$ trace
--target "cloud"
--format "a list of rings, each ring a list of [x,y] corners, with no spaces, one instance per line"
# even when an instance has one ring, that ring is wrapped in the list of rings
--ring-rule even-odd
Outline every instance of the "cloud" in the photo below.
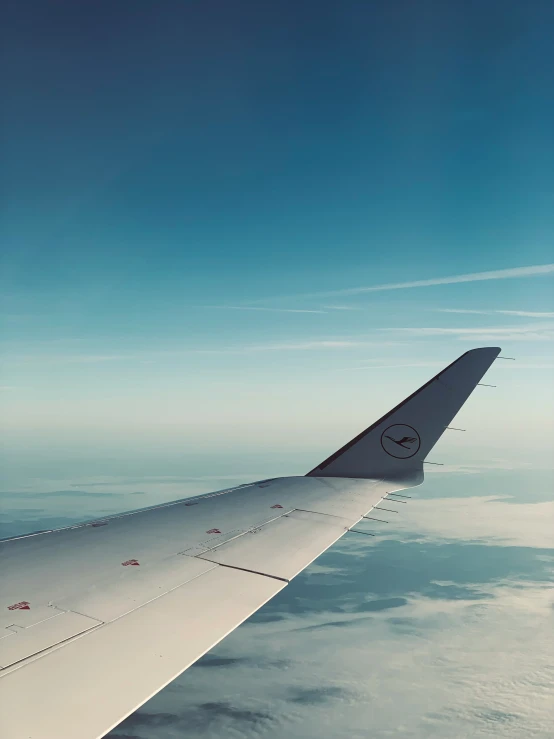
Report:
[[[250,353],[256,353],[294,351],[330,350],[394,345],[400,342],[388,340],[374,341],[353,337],[347,338],[310,339],[288,341],[266,342],[214,348],[191,348],[178,351],[168,350],[142,352],[138,353],[105,355],[95,354],[70,354],[66,353],[54,354],[16,354],[12,355],[4,354],[3,359],[4,363],[16,363],[81,364],[105,362],[126,361],[137,363],[150,363],[159,359],[176,361],[184,360],[193,356],[205,356],[242,355]]]
[[[329,305],[324,307],[329,310],[344,311],[360,310],[363,309],[359,306],[347,305]]]
[[[342,542],[325,557],[332,562],[338,555],[352,562],[335,586],[346,602],[359,603],[375,593],[375,582],[403,593],[405,604],[361,617],[319,609],[319,588],[301,574],[297,590],[303,597],[304,610],[290,614],[286,589],[272,602],[285,607],[283,620],[250,620],[215,649],[220,660],[238,660],[228,669],[207,671],[193,667],[111,734],[115,737],[136,732],[144,739],[173,739],[186,729],[189,739],[216,739],[221,736],[273,739],[289,736],[301,739],[354,737],[364,739],[370,726],[374,739],[397,736],[415,739],[501,736],[512,739],[527,735],[547,739],[551,733],[551,697],[554,686],[550,632],[552,596],[546,582],[537,584],[530,569],[526,579],[517,576],[518,553],[503,547],[486,547],[484,552],[466,550],[464,544],[448,545],[443,551],[434,550],[429,541],[416,543],[399,559],[403,545],[391,542],[366,547],[362,554],[353,554]],[[419,581],[429,566],[461,576],[452,580]],[[286,670],[264,666],[277,658],[288,657]],[[487,579],[487,592],[470,579]],[[420,587],[436,589],[423,594]],[[533,555],[523,549],[523,559]]]
[[[465,309],[443,308],[433,309],[444,313],[465,314],[492,315],[505,315],[525,317],[536,318],[540,319],[545,318],[554,318],[554,312],[539,312],[519,310],[487,310]]]
[[[379,370],[383,369],[400,368],[427,367],[443,366],[445,362],[405,362],[407,363],[393,364],[381,364],[364,365],[356,367],[351,367],[339,368],[333,371],[352,371],[374,369]]]
[[[289,664],[289,660],[263,660],[239,657],[230,657],[218,656],[211,653],[208,653],[195,664],[199,668],[224,668],[235,667],[239,665],[246,665],[270,667],[277,667],[281,669],[286,669]]]
[[[504,310],[500,310],[496,313],[501,313],[507,315],[512,315],[525,317],[542,318],[554,318],[554,312],[538,312],[526,311]]]
[[[337,349],[359,347],[372,345],[372,342],[353,340],[309,340],[296,342],[252,345],[244,347],[243,351],[257,352],[272,351],[299,351],[323,349]]]
[[[39,499],[51,497],[59,498],[66,497],[83,497],[88,498],[93,497],[112,498],[115,496],[120,496],[124,493],[104,492],[91,492],[75,489],[77,490],[66,490],[37,492],[18,492],[10,494],[15,498],[22,499]],[[11,495],[8,493],[3,493],[3,495],[7,496]]]
[[[554,339],[554,323],[543,323],[537,331],[537,325],[490,327],[403,327],[381,328],[376,330],[381,332],[385,331],[400,334],[408,334],[414,337],[453,336],[462,339],[469,337],[476,341],[550,341]]]
[[[291,702],[306,705],[316,705],[328,702],[334,698],[341,698],[350,695],[350,691],[343,690],[344,688],[337,686],[330,686],[326,687],[300,688],[291,689],[291,696],[289,699]]]
[[[325,314],[329,311],[320,309],[307,309],[285,308],[276,308],[256,306],[219,306],[215,305],[213,306],[203,306],[201,307],[226,310],[259,311],[265,312],[286,313],[297,313],[320,314]]]
[[[505,501],[505,496],[492,495],[484,497],[442,498],[420,499],[410,505],[410,524],[421,537],[452,539],[456,538],[462,529],[465,538],[484,542],[510,545],[522,547],[552,547],[553,543],[552,523],[554,519],[554,500],[528,504]],[[513,513],[516,505],[517,514]]]
[[[525,334],[530,330],[534,330],[536,327],[524,326],[492,327],[405,327],[380,328],[376,330],[382,331],[390,331],[409,332],[418,335],[442,335],[461,334],[470,335],[492,333],[499,335],[506,334]],[[554,324],[549,323],[545,327],[548,329],[554,329]]]
[[[228,701],[221,700],[216,702],[205,702],[195,706],[191,706],[177,712],[156,712],[138,711],[131,715],[124,723],[125,730],[130,729],[140,731],[144,729],[148,731],[148,736],[153,737],[151,730],[162,731],[166,729],[179,731],[179,737],[185,732],[187,736],[191,736],[192,731],[205,731],[214,728],[218,731],[232,727],[235,732],[240,726],[240,731],[265,725],[274,721],[274,716],[269,712],[253,710],[236,706]],[[116,733],[112,736],[122,736]]]
[[[390,369],[402,368],[427,367],[431,368],[444,366],[444,361],[414,362],[407,361],[403,363],[393,364],[374,364],[337,368],[332,371],[337,372]],[[543,369],[549,370],[554,369],[554,364],[547,362],[513,362],[515,363],[501,364],[497,365],[496,368],[500,367],[509,370],[518,369],[516,370]],[[490,335],[484,340],[491,340]],[[504,335],[500,340],[507,338]]]
[[[80,488],[103,487],[109,487],[111,488],[123,486],[148,485],[152,484],[161,485],[172,485],[177,483],[200,482],[210,482],[233,481],[247,479],[256,480],[256,475],[260,476],[260,473],[250,473],[220,475],[180,476],[150,476],[134,477],[116,476],[77,483],[72,483],[71,487]]]
[[[314,309],[302,308],[291,308],[269,307],[254,305],[231,305],[231,306],[217,305],[199,306],[199,307],[226,310],[251,311],[255,311],[279,313],[295,313],[299,314],[303,313],[312,314],[327,314],[336,311],[348,311],[361,310],[361,306],[343,305],[326,305],[321,308]]]
[[[445,361],[412,361],[408,358],[393,364],[388,364],[384,359],[368,360],[372,364],[365,364],[357,366],[334,368],[332,372],[340,372],[391,369],[402,368],[439,368],[444,366]],[[549,369],[554,369],[554,364],[551,362],[539,360],[529,361],[514,361],[503,363],[498,363],[494,368],[501,368],[507,370]],[[516,359],[508,357],[500,357],[500,359]],[[507,336],[502,336],[499,340],[505,340]],[[412,329],[401,329],[407,331],[412,331]],[[489,335],[486,340],[491,340]]]
[[[107,362],[127,361],[131,360],[136,361],[141,361],[142,357],[136,354],[90,354],[86,353],[72,354],[32,354],[10,355],[6,353],[3,358],[4,363],[10,362],[25,363],[40,363],[45,362],[49,363],[88,364]]]
[[[554,263],[549,264],[537,265],[490,271],[480,272],[457,275],[435,278],[394,283],[388,283],[370,286],[364,286],[306,294],[297,297],[325,297],[354,295],[380,291],[385,291],[463,283],[471,282],[521,278],[542,276],[554,273]]]

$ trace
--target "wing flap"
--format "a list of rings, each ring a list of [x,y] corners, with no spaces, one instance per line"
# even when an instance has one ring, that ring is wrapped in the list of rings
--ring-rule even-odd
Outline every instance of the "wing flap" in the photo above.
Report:
[[[276,520],[201,555],[202,559],[283,579],[289,581],[344,534],[355,521],[337,518],[333,516],[304,511],[292,511]]]

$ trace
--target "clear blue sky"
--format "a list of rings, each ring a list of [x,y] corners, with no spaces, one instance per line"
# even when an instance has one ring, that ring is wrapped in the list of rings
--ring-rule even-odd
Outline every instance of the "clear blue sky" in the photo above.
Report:
[[[488,419],[480,443],[511,426],[507,402],[516,401],[518,427],[533,427],[537,444],[548,428],[544,399],[552,386],[554,306],[552,264],[554,227],[554,49],[551,36],[554,8],[550,0],[456,2],[206,2],[10,2],[4,13],[2,78],[4,166],[1,181],[4,302],[2,396],[9,437],[27,450],[50,445],[127,449],[135,461],[162,440],[180,450],[310,446],[297,471],[307,469],[470,346],[498,344],[519,361],[494,399],[496,426]],[[369,291],[351,289],[488,273],[487,278]]]

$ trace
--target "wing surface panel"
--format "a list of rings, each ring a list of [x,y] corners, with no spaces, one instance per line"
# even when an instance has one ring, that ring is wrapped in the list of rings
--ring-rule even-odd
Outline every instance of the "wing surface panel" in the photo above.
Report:
[[[170,581],[179,584],[178,564],[172,558],[179,553],[198,554],[260,526],[295,508],[301,508],[357,520],[383,495],[383,486],[374,481],[320,481],[315,478],[298,477],[279,480],[263,487],[256,485],[229,491],[221,495],[198,499],[194,506],[188,506],[186,502],[104,519],[97,525],[81,526],[0,542],[0,555],[3,567],[2,586],[0,594],[0,628],[14,624],[28,626],[50,616],[49,603],[57,605],[83,597],[113,583],[113,593],[120,583],[124,589],[134,579],[145,584],[144,597],[136,600],[137,607],[152,598],[152,588],[142,576],[143,570],[158,572],[161,581],[167,575]],[[8,610],[18,603],[30,603],[29,609]]]
[[[56,608],[86,614],[91,617],[107,622],[114,620],[192,580],[213,568],[209,563],[196,558],[175,555],[166,559],[146,567],[136,566],[121,567],[122,573],[118,578],[106,578],[83,592],[75,593],[55,602]]]

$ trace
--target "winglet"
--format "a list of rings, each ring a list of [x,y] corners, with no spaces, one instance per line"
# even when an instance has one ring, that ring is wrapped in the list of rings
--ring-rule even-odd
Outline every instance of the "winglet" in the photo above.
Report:
[[[469,350],[398,405],[307,474],[307,476],[322,477],[366,478],[400,480],[416,484],[423,481],[423,461],[501,351],[497,346]]]

